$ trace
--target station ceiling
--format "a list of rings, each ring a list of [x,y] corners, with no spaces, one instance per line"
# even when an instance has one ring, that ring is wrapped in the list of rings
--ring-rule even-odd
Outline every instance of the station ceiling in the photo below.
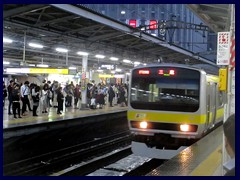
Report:
[[[32,64],[39,64],[42,62],[50,65],[54,67],[62,67],[66,66],[66,54],[60,53],[55,50],[56,47],[61,47],[69,49],[68,56],[68,66],[72,66],[81,67],[82,61],[81,56],[77,55],[77,51],[84,51],[89,52],[88,63],[88,67],[95,69],[102,64],[115,64],[117,67],[129,70],[134,65],[123,63],[121,59],[129,59],[132,61],[138,61],[142,63],[154,63],[159,59],[164,62],[169,63],[182,63],[195,64],[204,63],[215,64],[191,52],[170,44],[160,39],[149,34],[93,11],[79,5],[61,4],[3,4],[3,30],[4,36],[10,37],[15,41],[11,44],[3,44],[3,54],[4,60],[19,63],[23,61],[24,33],[26,33],[25,62]],[[35,42],[40,43],[45,46],[41,50],[27,46],[28,42]],[[212,26],[216,32],[225,26],[220,24],[220,20],[218,21],[211,16],[217,24]],[[95,54],[102,54],[106,56],[104,59],[96,59]],[[111,56],[118,57],[119,61],[112,61],[109,59]],[[192,5],[188,5],[193,9],[197,9],[198,14],[199,9]],[[226,19],[226,17],[222,16],[220,17]]]

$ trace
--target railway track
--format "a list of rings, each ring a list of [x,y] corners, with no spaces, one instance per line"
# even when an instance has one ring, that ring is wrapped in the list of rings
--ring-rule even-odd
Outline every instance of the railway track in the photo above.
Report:
[[[72,166],[81,162],[86,161],[92,158],[105,154],[121,147],[129,145],[131,141],[131,136],[128,130],[123,132],[119,133],[105,137],[100,139],[96,139],[92,141],[76,145],[55,151],[26,159],[21,160],[17,162],[10,163],[3,166],[3,174],[7,176],[39,176],[37,175],[44,176],[49,175],[61,170]]]

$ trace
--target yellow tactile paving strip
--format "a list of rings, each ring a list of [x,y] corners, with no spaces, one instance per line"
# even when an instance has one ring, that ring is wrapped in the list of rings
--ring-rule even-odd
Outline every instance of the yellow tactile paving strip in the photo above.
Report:
[[[220,146],[208,156],[208,158],[203,161],[195,170],[191,172],[189,176],[202,176],[202,175],[206,176],[210,176],[214,174],[218,168],[218,167],[222,165],[222,145],[218,145]]]

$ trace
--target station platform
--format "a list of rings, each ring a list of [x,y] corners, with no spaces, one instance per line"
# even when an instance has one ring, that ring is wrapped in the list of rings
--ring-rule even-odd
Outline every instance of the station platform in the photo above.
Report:
[[[223,129],[221,125],[219,127],[191,146],[187,148],[182,151],[177,155],[149,173],[145,176],[221,176],[224,174],[222,165],[223,160],[222,156],[223,140]]]
[[[60,121],[70,119],[83,118],[81,117],[94,116],[104,114],[121,112],[126,111],[127,111],[127,107],[121,107],[117,105],[113,107],[106,106],[102,109],[90,109],[82,110],[79,108],[76,109],[71,107],[66,108],[65,113],[64,111],[62,115],[57,114],[57,108],[52,107],[50,108],[48,113],[42,113],[38,111],[38,116],[36,117],[32,115],[32,112],[28,111],[26,116],[22,116],[22,118],[20,118],[14,119],[13,115],[8,115],[8,114],[7,110],[4,110],[3,119],[3,129],[14,127],[29,125],[35,124],[39,124],[49,122]]]

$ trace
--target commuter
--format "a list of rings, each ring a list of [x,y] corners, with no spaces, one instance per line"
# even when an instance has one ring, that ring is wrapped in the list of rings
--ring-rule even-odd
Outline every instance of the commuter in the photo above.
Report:
[[[5,111],[5,100],[7,96],[7,89],[5,84],[3,80],[3,108]]]
[[[113,89],[113,85],[111,82],[111,84],[108,91],[109,97],[109,101],[110,105],[108,106],[113,107],[112,102],[113,104],[113,98],[115,97],[115,93]]]
[[[53,102],[52,103],[53,107],[57,108],[58,107],[57,102],[57,96],[59,85],[58,81],[55,81],[54,80],[52,89],[53,93]]]
[[[42,106],[42,113],[48,113],[47,108],[48,110],[48,102],[47,104],[48,100],[48,93],[49,91],[48,84],[44,84],[43,87],[42,92],[41,90],[42,94],[41,92],[42,96],[41,95]]]
[[[20,88],[18,84],[16,83],[14,86],[14,88],[12,92],[12,100],[13,106],[12,106],[14,117],[15,118],[17,118],[16,113],[16,109],[18,112],[18,117],[21,118],[22,118],[20,114]]]
[[[33,116],[38,116],[37,113],[37,109],[39,105],[40,95],[40,86],[37,86],[37,85],[32,89],[32,93],[33,105]]]
[[[228,118],[225,123],[224,121],[223,127],[225,139],[225,147],[231,159],[227,162],[224,165],[224,167],[227,171],[225,175],[226,176],[235,176],[235,114],[230,115]]]
[[[51,103],[53,95],[51,85],[51,81],[47,81],[48,87],[49,91],[48,89],[48,93],[47,98],[48,96],[47,101],[48,107],[52,107]]]
[[[74,103],[75,109],[79,108],[77,107],[79,99],[80,101],[81,99],[81,92],[80,87],[77,83],[76,86],[74,90]]]
[[[9,105],[8,106],[8,114],[10,115],[13,113],[11,113],[12,99],[12,92],[14,88],[14,81],[12,80],[10,80],[10,83],[7,88],[8,94]]]
[[[28,96],[30,93],[29,85],[29,81],[25,81],[24,85],[21,86],[21,90],[20,90],[22,102],[23,103],[22,108],[22,115],[25,116],[26,114],[25,115],[27,105],[28,105],[29,111],[33,111],[32,110],[30,106],[30,103],[28,97]]]
[[[121,107],[122,107],[126,106],[125,102],[126,104],[125,93],[126,93],[125,90],[122,85],[119,85],[119,90],[118,88],[119,94],[119,103]]]
[[[90,107],[91,101],[91,91],[93,87],[94,86],[90,83],[88,83],[87,86],[87,103],[88,107]]]
[[[98,98],[97,102],[99,105],[99,109],[102,109],[104,104],[105,104],[104,95],[105,97],[104,92],[104,90],[102,85],[100,85],[98,91],[97,100]]]
[[[64,96],[63,94],[62,87],[59,87],[57,91],[57,99],[58,105],[57,114],[62,114],[61,110],[62,112],[63,110]]]

